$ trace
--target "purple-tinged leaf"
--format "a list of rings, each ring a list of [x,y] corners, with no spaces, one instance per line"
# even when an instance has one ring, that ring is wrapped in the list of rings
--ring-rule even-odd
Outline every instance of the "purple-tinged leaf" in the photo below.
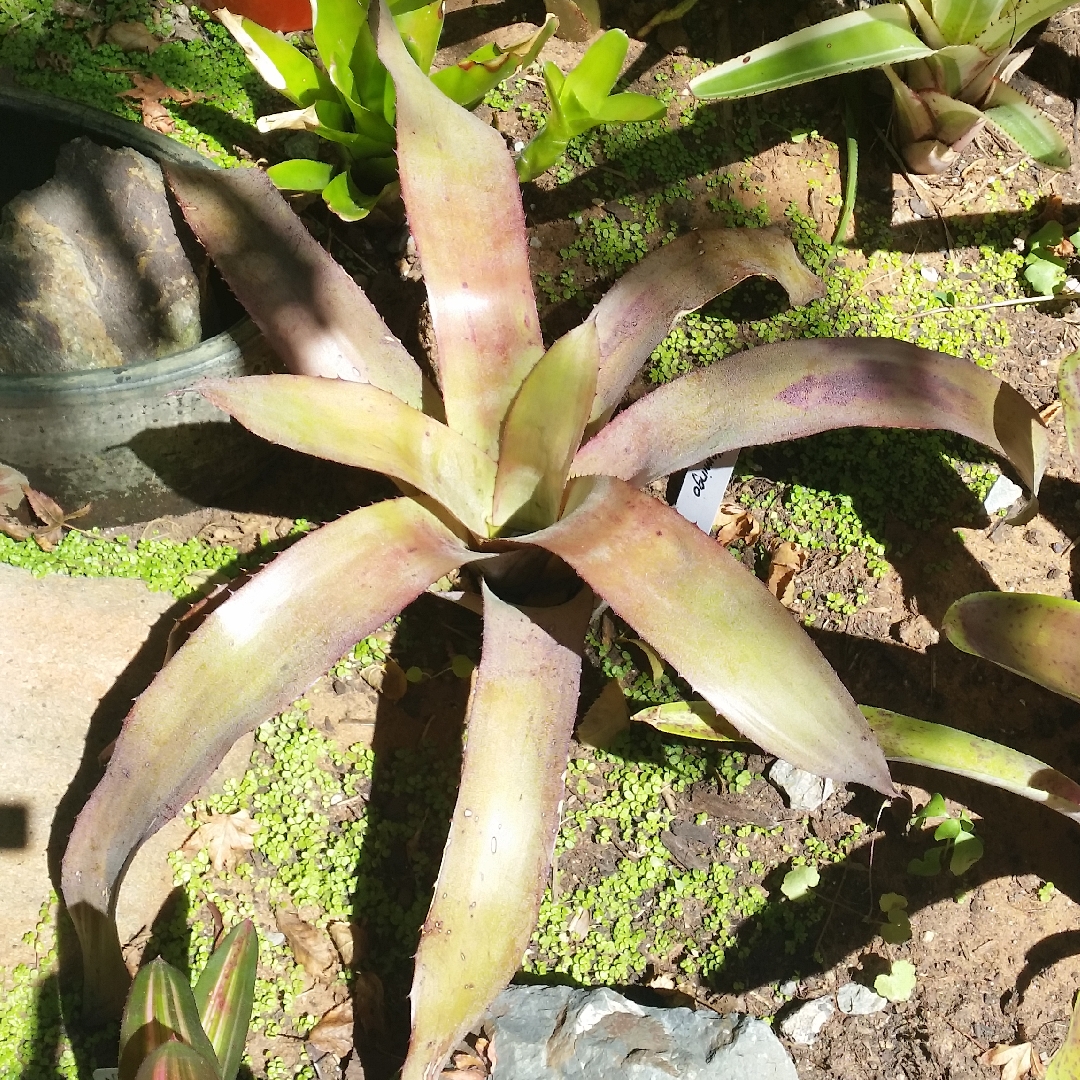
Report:
[[[1069,451],[1076,459],[1080,460],[1080,349],[1063,358],[1061,362],[1058,379],[1058,392],[1062,405],[1062,411]]]
[[[419,409],[422,403],[422,376],[413,358],[393,336],[360,288],[311,236],[261,169],[210,170],[171,164],[164,167],[168,181],[188,223],[244,306],[291,373],[371,383]]]
[[[865,426],[952,430],[978,441],[1009,459],[1025,484],[1037,493],[1048,453],[1047,432],[1036,411],[1007,384],[967,361],[892,339],[854,338],[846,339],[805,339],[761,346],[731,356],[659,388],[624,411],[580,450],[571,468],[574,475],[612,475],[640,486],[658,477],[695,464],[725,450],[799,438],[840,427]]]
[[[208,1061],[184,1043],[172,1042],[160,1047],[144,1061],[134,1080],[218,1080],[218,1073]]]
[[[273,375],[224,380],[206,380],[195,387],[208,399],[258,435],[297,450],[342,463],[382,472],[412,485],[438,500],[476,534],[486,535],[496,474],[495,463],[464,437],[384,391],[368,385],[289,375]]]
[[[212,613],[190,637],[135,704],[124,723],[105,774],[78,817],[63,860],[62,891],[83,945],[86,1007],[92,1012],[116,1008],[116,987],[98,980],[117,976],[118,946],[114,928],[108,937],[118,883],[133,852],[191,799],[236,740],[291,702],[353,644],[382,625],[434,581],[477,557],[442,522],[412,499],[396,499],[357,510],[307,536],[279,556]]]
[[[573,601],[559,607],[519,609],[500,600],[484,585],[484,643],[467,714],[467,740],[460,789],[430,911],[423,928],[411,994],[413,1022],[411,1043],[401,1080],[434,1080],[458,1041],[517,970],[535,924],[556,835],[571,733],[576,715],[582,644],[592,606],[592,594],[584,588]]]
[[[970,594],[955,602],[946,613],[942,626],[953,645],[966,652],[979,656],[1080,703],[1080,601],[1038,594],[983,592]]]
[[[503,429],[492,513],[492,526],[528,531],[549,526],[558,518],[569,467],[580,444],[594,396],[599,359],[598,340],[594,324],[588,320],[559,339],[530,372],[509,411]]]
[[[802,305],[824,294],[824,284],[801,264],[790,241],[777,229],[722,229],[692,232],[656,250],[628,271],[603,297],[589,318],[596,324],[600,344],[601,366],[590,421],[594,423],[611,413],[646,360],[681,315],[691,312],[750,276],[763,275],[778,281],[787,291],[793,305]]]
[[[761,583],[720,546],[670,508],[618,480],[607,477],[574,481],[570,486],[567,514],[553,527],[524,538],[559,555],[723,716],[761,747],[816,774],[861,783],[886,793],[893,790],[885,761],[864,719],[834,672],[786,610]]]
[[[218,1064],[214,1049],[201,1025],[199,1013],[190,985],[180,972],[159,957],[139,971],[132,985],[121,1024],[119,1048],[119,1080],[134,1080],[145,1060],[159,1047],[170,1041],[179,1040],[189,1046],[211,1067],[214,1077],[218,1076]]]
[[[397,95],[397,151],[404,202],[425,278],[438,354],[439,373],[448,425],[493,458],[497,458],[502,422],[526,375],[544,352],[529,267],[523,209],[515,167],[499,133],[451,101],[416,67],[381,2],[376,37],[380,58],[393,77]]]
[[[233,928],[210,957],[193,990],[193,995],[201,1024],[214,1050],[220,1065],[221,1080],[235,1080],[244,1050],[253,1005],[258,955],[258,941],[254,923],[246,919]]]
[[[967,777],[1044,804],[1080,823],[1080,785],[1040,760],[1002,745],[957,729],[916,719],[884,709],[862,706],[862,710],[889,760],[911,763]]]

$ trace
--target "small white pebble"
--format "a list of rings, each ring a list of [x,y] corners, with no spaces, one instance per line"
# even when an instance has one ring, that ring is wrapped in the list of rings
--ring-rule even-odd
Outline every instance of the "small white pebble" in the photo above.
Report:
[[[934,267],[928,266],[921,266],[920,272],[923,279],[929,282],[935,283],[940,280],[940,274]]]
[[[1012,241],[1012,245],[1015,250],[1021,253],[1025,250],[1026,242],[1023,237],[1014,237]]]
[[[922,941],[924,944],[928,944],[934,940],[935,936],[935,932],[932,930],[925,930],[922,935]]]
[[[690,92],[689,88],[684,88],[681,92],[681,96],[685,97],[690,96]]]
[[[336,805],[344,800],[344,795],[339,792],[332,795],[329,799],[330,805]]]
[[[1044,104],[1049,105],[1053,104],[1055,99],[1053,95],[1049,94],[1044,96]]]
[[[473,816],[471,809],[465,809],[463,813],[465,817],[469,817]]]
[[[523,150],[525,146],[524,142],[520,140],[516,140],[513,145],[514,151],[519,153]]]
[[[279,931],[274,931],[264,935],[268,943],[275,946],[279,946],[284,944],[286,940],[285,934]]]
[[[532,236],[529,241],[529,246],[535,249],[538,249],[542,247],[542,242],[540,238],[536,236]]]

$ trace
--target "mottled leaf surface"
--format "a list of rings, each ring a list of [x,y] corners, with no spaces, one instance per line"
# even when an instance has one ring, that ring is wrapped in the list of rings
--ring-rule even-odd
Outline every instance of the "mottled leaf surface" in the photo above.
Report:
[[[370,385],[288,375],[270,375],[227,380],[206,380],[197,386],[202,395],[262,437],[300,451],[342,463],[379,471],[419,488],[443,504],[474,532],[484,535],[491,509],[496,467],[493,461],[462,436],[386,392]]]
[[[862,783],[884,792],[893,790],[885,762],[863,718],[840,681],[800,627],[762,584],[720,546],[668,507],[614,478],[591,479],[571,483],[567,513],[555,526],[525,538],[559,555],[723,716],[761,747],[818,775]]]
[[[979,441],[1010,460],[1026,485],[1037,493],[1049,449],[1046,430],[1034,409],[1012,387],[969,362],[892,339],[853,338],[845,339],[806,339],[766,345],[740,352],[660,387],[624,411],[580,450],[571,469],[574,474],[614,475],[638,486],[729,449],[786,441],[841,427],[864,426],[951,430]]]
[[[170,164],[163,169],[187,221],[242,304],[292,373],[368,382],[419,408],[422,396],[422,376],[414,360],[386,326],[360,288],[309,233],[260,169],[210,170]]]
[[[517,970],[534,926],[553,850],[571,733],[576,715],[583,638],[593,604],[587,588],[566,605],[545,609],[519,609],[500,600],[485,585],[482,653],[467,713],[467,738],[460,789],[430,911],[422,929],[412,990],[412,1038],[401,1080],[434,1080],[458,1041]]]
[[[955,602],[946,613],[943,626],[952,644],[966,652],[979,656],[1075,701],[1080,701],[1080,601],[1037,594],[984,592],[971,594]]]
[[[1074,458],[1080,458],[1080,349],[1063,358],[1059,369],[1058,384],[1058,392],[1061,402],[1069,450]]]
[[[778,229],[723,229],[691,232],[653,252],[623,275],[600,301],[589,318],[596,324],[602,358],[591,419],[594,423],[617,405],[638,371],[681,315],[691,312],[750,276],[767,276],[782,284],[794,306],[802,305],[824,294],[824,284],[801,264],[790,241]]]
[[[238,738],[294,700],[351,645],[384,624],[432,582],[476,556],[436,518],[411,499],[398,499],[363,508],[317,530],[284,552],[208,617],[138,699],[125,721],[106,772],[77,819],[63,862],[62,888],[85,949],[102,945],[91,933],[113,910],[118,880],[137,846],[180,811]],[[94,998],[96,966],[87,966],[86,996]]]
[[[160,1047],[144,1061],[137,1074],[136,1080],[218,1080],[217,1072],[208,1061],[186,1044],[175,1042],[171,1042]]]
[[[393,76],[397,94],[397,150],[403,197],[423,271],[438,350],[439,373],[448,425],[493,458],[498,458],[500,426],[524,379],[544,351],[529,268],[523,210],[516,172],[500,133],[452,102],[416,67],[382,4],[377,31],[379,57]]]

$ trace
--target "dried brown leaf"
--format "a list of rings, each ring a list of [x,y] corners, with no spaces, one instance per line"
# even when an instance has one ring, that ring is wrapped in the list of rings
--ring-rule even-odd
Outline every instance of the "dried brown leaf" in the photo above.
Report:
[[[11,511],[16,511],[25,499],[24,486],[28,484],[27,478],[16,470],[0,463],[0,509]]]
[[[325,979],[327,975],[336,965],[337,953],[327,933],[306,922],[296,914],[285,909],[280,909],[274,914],[279,929],[285,936],[296,960],[309,974],[318,979]]]
[[[105,36],[106,41],[124,51],[146,51],[151,53],[163,44],[160,40],[153,35],[143,23],[137,22],[117,22],[109,27]]]
[[[742,540],[749,544],[755,543],[761,533],[761,525],[749,512],[737,504],[729,503],[721,506],[712,525],[716,530],[715,537],[719,543],[726,546],[737,540]]]
[[[174,119],[162,102],[168,100],[181,106],[185,106],[201,99],[204,95],[187,89],[179,89],[169,86],[157,75],[147,77],[135,72],[129,72],[130,77],[135,85],[133,88],[120,92],[116,95],[139,102],[144,126],[167,135],[176,129]]]
[[[770,591],[786,606],[790,606],[794,600],[794,576],[804,567],[806,560],[806,553],[789,542],[783,542],[773,551],[766,583]]]
[[[318,1050],[331,1054],[340,1059],[346,1057],[354,1048],[353,1034],[354,1026],[354,1015],[352,1002],[348,1000],[332,1008],[315,1026],[308,1034],[307,1041]]]
[[[1029,1041],[1014,1045],[1000,1044],[992,1047],[978,1058],[980,1064],[1001,1067],[1001,1080],[1020,1080],[1029,1075],[1035,1080],[1040,1080],[1045,1074],[1045,1069],[1038,1054]]]
[[[404,671],[396,661],[391,658],[386,660],[384,664],[369,666],[360,672],[362,678],[390,702],[397,702],[403,697],[407,690],[408,684]]]
[[[328,925],[328,932],[341,958],[343,966],[350,967],[361,964],[365,961],[368,952],[367,935],[364,927],[355,923],[336,921]]]
[[[24,484],[22,490],[36,517],[44,523],[39,527],[28,527],[12,519],[0,518],[0,532],[22,541],[32,536],[41,548],[46,551],[51,551],[62,538],[64,528],[69,521],[82,517],[91,510],[90,503],[70,513],[65,513],[57,503],[46,495]]]
[[[230,815],[214,814],[191,834],[180,850],[190,859],[201,850],[207,849],[213,869],[217,873],[234,870],[245,852],[252,850],[254,844],[252,836],[259,826],[245,809]]]
[[[587,711],[576,731],[576,738],[579,743],[598,749],[608,749],[618,735],[630,726],[629,711],[623,689],[617,680],[611,679]]]
[[[361,1030],[367,1037],[377,1041],[385,1037],[386,1029],[386,1021],[383,986],[378,976],[372,972],[362,972],[355,977],[352,988],[355,1016]]]

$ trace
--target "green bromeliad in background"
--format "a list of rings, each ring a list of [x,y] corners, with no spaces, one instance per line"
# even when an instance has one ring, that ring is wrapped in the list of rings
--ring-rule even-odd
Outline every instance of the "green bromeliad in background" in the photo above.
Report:
[[[942,173],[954,163],[958,154],[984,125],[989,125],[1043,165],[1067,170],[1071,162],[1068,146],[1050,119],[1007,84],[1031,52],[1014,52],[1024,35],[1041,21],[1070,6],[1071,0],[905,0],[905,4],[884,4],[827,20],[734,58],[692,80],[691,90],[702,99],[728,99],[754,95],[842,73],[881,67],[891,83],[901,151],[910,170],[920,173]]]
[[[326,142],[328,152],[319,158],[297,158],[280,162],[266,171],[281,190],[319,193],[332,211],[345,220],[363,219],[381,199],[397,191],[394,85],[378,56],[368,24],[368,0],[312,0],[313,34],[318,63],[275,33],[223,9],[217,13],[267,83],[294,103],[296,109],[259,118],[260,131],[288,129],[312,132]],[[546,122],[516,159],[519,179],[532,180],[558,161],[571,138],[600,124],[658,119],[666,107],[654,98],[634,93],[611,94],[627,52],[628,39],[621,30],[610,30],[591,45],[577,66],[566,75],[550,60],[542,67],[550,110]],[[488,43],[461,62],[431,72],[444,22],[443,1],[419,5],[415,0],[393,0],[391,14],[414,62],[450,100],[468,109],[477,106],[488,91],[533,62],[560,22],[551,14],[537,31],[506,49]]]

